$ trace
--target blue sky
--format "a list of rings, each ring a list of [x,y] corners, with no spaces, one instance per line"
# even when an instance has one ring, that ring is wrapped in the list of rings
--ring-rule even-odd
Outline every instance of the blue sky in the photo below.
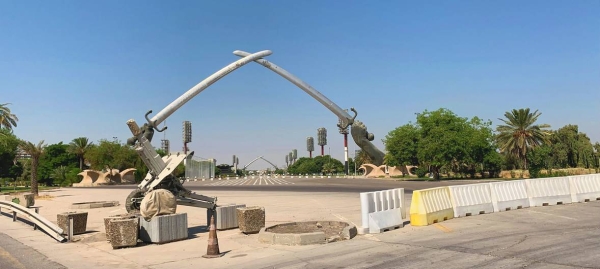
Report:
[[[35,142],[43,139],[49,143],[68,142],[76,137],[85,136],[93,140],[117,138],[123,142],[131,136],[125,122],[132,118],[142,124],[146,110],[153,110],[155,114],[197,83],[238,58],[231,53],[235,50],[254,52],[267,49],[274,52],[268,59],[301,78],[343,108],[356,107],[360,119],[375,136],[376,145],[383,149],[382,138],[393,129],[415,119],[415,113],[445,107],[464,117],[478,116],[493,121],[494,127],[507,110],[525,107],[541,111],[540,123],[549,123],[554,130],[567,124],[576,124],[595,141],[600,141],[599,105],[600,87],[600,1],[260,1],[0,1],[0,103],[12,103],[10,108],[20,118],[15,133],[21,138]],[[262,66],[251,63],[227,76],[201,93],[167,119],[166,138],[171,140],[171,151],[182,150],[182,121],[192,121],[193,141],[189,146],[197,156],[217,159],[218,163],[229,163],[233,154],[238,156],[242,166],[259,155],[279,165],[284,165],[284,156],[296,147],[301,157],[306,155],[306,136],[316,136],[317,127],[326,127],[329,133],[326,151],[343,160],[343,140],[336,127],[337,117],[301,90]],[[250,168],[267,168],[267,162],[258,161]],[[153,142],[158,147],[164,134],[158,133]],[[357,148],[351,141],[350,152]]]

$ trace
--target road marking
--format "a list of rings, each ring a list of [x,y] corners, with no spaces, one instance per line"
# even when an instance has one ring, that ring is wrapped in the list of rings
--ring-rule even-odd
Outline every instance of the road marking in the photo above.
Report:
[[[287,181],[287,180],[271,178],[267,178],[259,177],[260,178],[252,179],[234,179],[221,181],[208,184],[206,185],[215,186],[231,186],[252,185],[277,185],[275,184],[282,185],[295,184],[295,183]]]
[[[453,232],[453,230],[441,224],[437,223],[433,224],[433,226],[445,232],[445,233],[449,233]]]
[[[539,214],[543,214],[551,216],[558,217],[571,220],[577,220],[577,219],[569,217],[553,214],[549,213],[541,212],[533,210],[530,210],[530,212],[539,213]]]
[[[0,247],[0,258],[6,261],[8,261],[8,263],[13,265],[15,268],[24,269],[28,269],[9,253],[4,249],[5,248]]]

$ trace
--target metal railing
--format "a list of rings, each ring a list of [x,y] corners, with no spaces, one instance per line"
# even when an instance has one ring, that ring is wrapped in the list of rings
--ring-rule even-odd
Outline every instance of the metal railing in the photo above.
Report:
[[[60,242],[64,242],[68,240],[63,236],[64,231],[59,227],[53,223],[49,221],[34,211],[18,204],[8,201],[0,201],[0,208],[5,208],[13,212],[13,221],[16,221],[17,214],[22,214],[27,216],[30,221],[34,224],[34,229],[38,227],[43,230],[49,235],[55,239]]]

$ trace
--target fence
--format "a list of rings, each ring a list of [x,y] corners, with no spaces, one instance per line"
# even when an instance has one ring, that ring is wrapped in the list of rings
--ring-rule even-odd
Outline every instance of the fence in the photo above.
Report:
[[[203,179],[214,178],[215,174],[215,165],[212,160],[208,160],[202,159],[198,157],[193,157],[190,159],[186,160],[185,167],[185,177],[188,179]]]

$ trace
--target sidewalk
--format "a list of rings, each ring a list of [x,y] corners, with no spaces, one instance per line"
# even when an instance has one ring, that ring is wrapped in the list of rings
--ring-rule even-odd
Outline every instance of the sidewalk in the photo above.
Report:
[[[190,239],[161,245],[138,245],[137,247],[113,250],[106,240],[103,218],[112,215],[126,213],[122,203],[131,190],[115,189],[86,189],[66,188],[39,193],[41,196],[48,195],[53,198],[36,200],[36,206],[41,206],[40,214],[56,224],[56,215],[63,212],[76,211],[88,211],[87,234],[74,236],[77,241],[72,243],[59,243],[40,231],[33,231],[32,227],[20,222],[14,222],[6,216],[0,217],[0,226],[4,233],[36,249],[50,259],[69,268],[174,268],[197,268],[198,264],[207,265],[211,268],[225,268],[232,265],[240,266],[248,262],[267,257],[285,255],[299,250],[317,248],[321,246],[296,246],[292,247],[262,244],[258,242],[258,235],[244,235],[237,229],[218,231],[220,251],[228,253],[221,259],[205,259],[200,257],[206,253],[208,237],[206,218],[206,209],[178,206],[177,212],[187,213]],[[215,191],[201,194],[218,197],[218,204],[234,203],[265,207],[267,226],[288,222],[319,220],[343,220],[360,226],[360,205],[358,194],[346,193],[245,192],[241,191],[231,192]],[[72,203],[91,201],[119,201],[121,206],[95,209],[69,209]]]
[[[597,218],[600,214],[600,200],[594,202],[530,208],[454,219],[423,227],[413,227],[409,225],[399,229],[375,235],[360,235],[350,240],[321,245],[299,246],[266,245],[258,242],[258,235],[243,235],[236,229],[218,232],[220,251],[227,254],[220,258],[206,259],[200,257],[206,253],[207,239],[205,210],[180,206],[177,212],[187,212],[191,239],[162,245],[140,245],[136,247],[115,250],[105,241],[102,217],[124,212],[120,207],[84,210],[89,212],[88,231],[98,231],[79,236],[80,241],[72,243],[58,243],[48,236],[21,222],[12,222],[10,217],[0,216],[0,225],[2,232],[35,249],[53,261],[70,268],[150,268],[154,269],[239,268],[451,268],[545,268],[560,269],[583,268],[600,268],[600,231]],[[257,205],[266,207],[267,226],[279,223],[297,221],[346,219],[360,225],[360,208],[358,195],[350,193],[219,192],[201,193],[218,196],[221,203],[245,203],[249,206]],[[108,200],[123,200],[129,190],[63,189],[47,193],[56,197],[51,200],[39,200],[35,203],[42,206],[41,214],[54,222],[58,212],[70,211],[68,205],[73,202]]]

